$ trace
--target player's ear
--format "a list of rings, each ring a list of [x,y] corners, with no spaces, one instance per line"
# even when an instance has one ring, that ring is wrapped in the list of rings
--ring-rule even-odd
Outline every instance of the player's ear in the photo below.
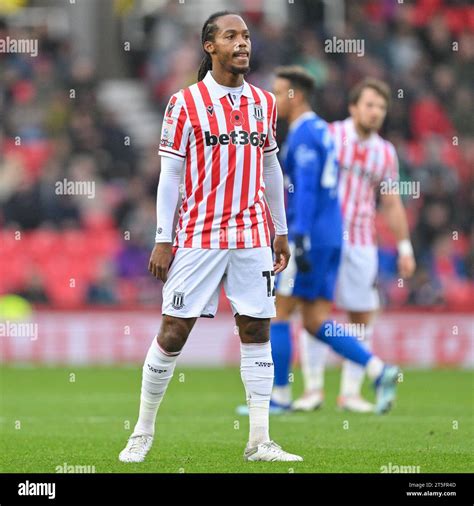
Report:
[[[209,41],[205,41],[204,45],[203,46],[204,50],[210,54],[214,54],[215,52],[215,47],[213,42]]]
[[[297,98],[297,103],[300,104],[304,103],[306,100],[305,94],[304,93],[301,89],[297,88],[295,88],[294,93],[295,98]]]

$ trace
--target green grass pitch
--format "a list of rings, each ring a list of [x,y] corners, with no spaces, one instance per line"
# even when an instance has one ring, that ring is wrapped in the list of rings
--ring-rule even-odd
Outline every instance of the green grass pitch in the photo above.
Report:
[[[4,472],[36,472],[55,473],[57,466],[95,466],[96,473],[121,472],[173,473],[214,472],[221,473],[244,472],[348,472],[380,473],[382,466],[419,466],[421,472],[473,472],[473,377],[471,372],[457,370],[405,371],[396,406],[390,414],[384,416],[353,414],[337,411],[335,405],[340,374],[338,370],[329,370],[326,377],[326,404],[318,412],[289,414],[271,417],[271,437],[289,451],[302,455],[306,461],[299,463],[245,463],[242,456],[248,433],[248,418],[235,415],[235,407],[245,399],[238,368],[214,369],[177,368],[158,415],[155,444],[144,464],[121,464],[117,457],[136,421],[142,368],[138,367],[84,367],[54,368],[2,367],[0,374],[0,470]],[[301,378],[297,370],[294,393],[301,393]],[[373,394],[367,386],[366,394],[370,399]]]

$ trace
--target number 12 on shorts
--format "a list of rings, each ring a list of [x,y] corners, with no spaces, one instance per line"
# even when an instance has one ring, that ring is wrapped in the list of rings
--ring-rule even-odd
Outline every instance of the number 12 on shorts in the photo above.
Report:
[[[273,282],[272,284],[272,277],[276,276],[275,275],[275,273],[272,269],[272,271],[262,271],[262,276],[266,278],[267,286],[267,296],[270,297],[275,296],[275,287]]]

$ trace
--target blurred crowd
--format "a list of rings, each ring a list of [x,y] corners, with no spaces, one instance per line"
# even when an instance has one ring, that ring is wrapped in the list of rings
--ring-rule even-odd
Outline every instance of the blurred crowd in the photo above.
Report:
[[[69,39],[55,39],[43,26],[25,32],[0,21],[0,37],[39,38],[39,55],[35,58],[20,54],[0,54],[3,132],[0,166],[0,221],[4,240],[0,257],[0,293],[13,292],[23,294],[34,302],[60,304],[158,304],[161,286],[147,272],[148,257],[154,241],[156,187],[159,177],[158,138],[155,144],[139,149],[126,140],[129,134],[110,110],[104,110],[97,101],[98,79],[90,61],[75,57]],[[329,122],[347,117],[347,92],[353,84],[368,74],[390,82],[393,99],[383,133],[397,147],[402,180],[420,182],[421,197],[404,196],[418,265],[416,276],[401,287],[396,274],[396,247],[383,219],[377,219],[380,247],[380,284],[387,306],[398,307],[406,305],[472,307],[474,270],[474,229],[472,221],[474,206],[474,125],[471,117],[474,98],[471,80],[474,73],[474,9],[462,1],[420,0],[402,8],[395,2],[348,2],[344,31],[326,33],[320,10],[307,1],[283,28],[270,24],[262,13],[242,13],[251,30],[252,52],[250,82],[271,90],[273,68],[281,64],[301,64],[316,77],[315,110]],[[182,23],[174,1],[146,22],[146,49],[128,58],[130,75],[147,82],[151,106],[161,115],[172,92],[195,82],[201,56],[200,26],[190,27]],[[325,53],[324,40],[333,36],[365,40],[365,55]],[[95,196],[58,194],[57,181],[95,181]],[[279,122],[278,137],[283,142],[287,126]]]

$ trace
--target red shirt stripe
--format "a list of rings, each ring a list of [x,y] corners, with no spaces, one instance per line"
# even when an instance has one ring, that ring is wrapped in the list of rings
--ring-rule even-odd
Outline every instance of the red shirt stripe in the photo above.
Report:
[[[198,208],[199,204],[203,199],[203,184],[205,176],[205,163],[202,128],[201,127],[198,114],[195,103],[189,88],[184,91],[184,98],[191,123],[193,126],[196,142],[197,156],[197,162],[198,176],[197,187],[194,191],[196,195],[194,205],[190,211],[189,220],[186,227],[185,233],[186,237],[184,245],[186,247],[192,247],[194,230],[198,215]]]
[[[211,191],[207,196],[206,215],[204,220],[204,224],[202,232],[202,248],[210,248],[210,240],[211,232],[215,209],[216,193],[220,179],[220,149],[212,149],[212,156],[211,183]],[[212,106],[212,101],[208,91],[204,83],[202,81],[198,83],[198,87],[206,107]],[[219,128],[217,120],[214,114],[211,114],[209,120],[211,133],[215,135],[219,135]]]

